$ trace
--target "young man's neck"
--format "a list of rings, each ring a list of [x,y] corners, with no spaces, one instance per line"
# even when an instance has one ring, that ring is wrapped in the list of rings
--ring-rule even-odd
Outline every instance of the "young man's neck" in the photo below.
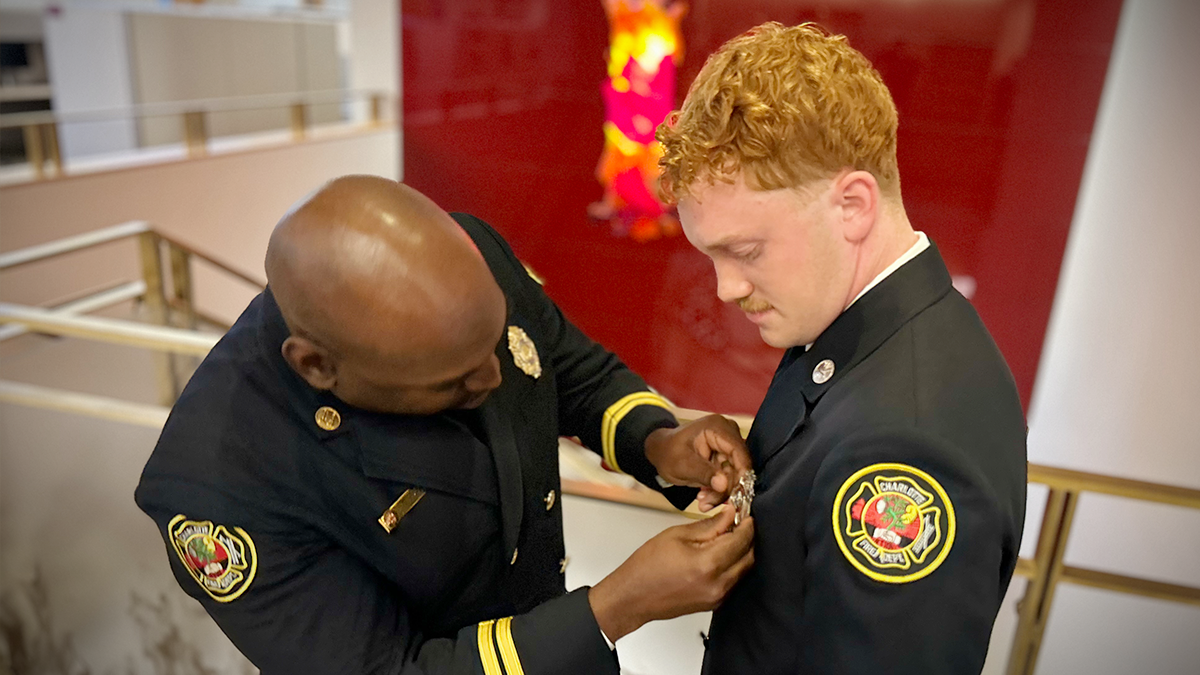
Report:
[[[919,237],[912,227],[902,207],[892,209],[888,208],[881,209],[877,223],[860,247],[857,267],[851,287],[845,301],[847,306],[881,273],[902,256],[918,241]]]

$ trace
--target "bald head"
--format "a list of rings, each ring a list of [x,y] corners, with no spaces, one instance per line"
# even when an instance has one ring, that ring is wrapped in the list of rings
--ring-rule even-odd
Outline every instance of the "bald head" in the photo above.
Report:
[[[349,176],[333,180],[293,207],[277,226],[270,239],[266,261],[267,279],[292,334],[283,347],[284,357],[314,387],[331,390],[352,405],[388,412],[436,413],[443,400],[451,407],[477,404],[498,382],[498,368],[488,373],[505,321],[505,298],[467,234],[436,204],[406,185],[374,176]],[[426,388],[443,392],[444,396],[425,396]]]

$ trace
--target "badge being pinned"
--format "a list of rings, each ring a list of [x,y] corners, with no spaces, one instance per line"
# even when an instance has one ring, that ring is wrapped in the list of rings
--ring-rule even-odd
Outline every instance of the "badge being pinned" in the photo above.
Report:
[[[894,463],[879,463],[860,469],[841,486],[833,506],[833,529],[840,549],[851,564],[866,576],[877,581],[896,584],[911,582],[929,575],[944,561],[954,543],[956,522],[954,509],[943,487],[928,474],[909,465]]]
[[[542,372],[539,356],[534,344],[524,330],[517,326],[510,325],[507,329],[508,346],[515,364],[526,374],[535,379],[539,378]]]
[[[756,473],[752,470],[746,470],[741,476],[731,493],[730,502],[735,510],[734,523],[735,527],[750,516],[752,504],[755,494]]]
[[[174,549],[193,579],[217,602],[230,602],[243,594],[253,580],[256,572],[257,562],[255,547],[248,533],[237,527],[230,529],[223,525],[215,525],[210,521],[194,521],[181,514],[171,520],[168,527],[169,537]]]

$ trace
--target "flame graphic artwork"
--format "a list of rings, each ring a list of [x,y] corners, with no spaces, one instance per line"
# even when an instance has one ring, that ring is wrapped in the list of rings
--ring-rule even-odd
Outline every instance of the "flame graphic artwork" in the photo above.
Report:
[[[604,128],[605,145],[596,170],[597,178],[604,188],[603,199],[589,206],[589,214],[595,219],[608,222],[615,233],[642,242],[676,234],[680,231],[678,221],[670,208],[658,199],[656,188],[661,147],[654,138],[655,130],[674,107],[676,69],[682,59],[682,38],[679,25],[687,7],[681,2],[650,0],[603,0],[610,26],[607,80],[600,86],[606,113]]]

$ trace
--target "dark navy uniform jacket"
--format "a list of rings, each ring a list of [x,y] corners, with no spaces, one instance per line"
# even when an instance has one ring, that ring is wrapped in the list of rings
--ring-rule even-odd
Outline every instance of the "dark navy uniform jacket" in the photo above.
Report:
[[[713,615],[703,670],[708,675],[936,674],[979,673],[983,666],[992,625],[1016,564],[1024,518],[1026,473],[1026,427],[1015,386],[1005,362],[970,304],[954,288],[940,255],[932,245],[860,297],[811,346],[787,351],[755,419],[748,443],[759,478],[752,508],[756,527],[755,566]]]
[[[567,321],[494,230],[474,217],[454,215],[475,242],[507,297],[510,327],[519,328],[535,348],[541,375],[527,374],[513,357],[524,341],[511,337],[497,345],[504,382],[476,412],[459,411],[423,417],[374,414],[350,407],[328,393],[312,389],[284,362],[279,349],[289,332],[269,289],[256,298],[196,371],[174,408],[137,487],[136,502],[159,525],[178,584],[205,608],[231,640],[263,673],[460,673],[520,675],[618,672],[617,660],[597,626],[584,589],[566,594],[557,440],[560,435],[578,436],[613,466],[654,487],[656,472],[643,455],[644,438],[654,429],[677,424],[665,404],[638,376]],[[671,488],[667,496],[684,506],[696,492]],[[426,492],[406,513],[417,488]]]

